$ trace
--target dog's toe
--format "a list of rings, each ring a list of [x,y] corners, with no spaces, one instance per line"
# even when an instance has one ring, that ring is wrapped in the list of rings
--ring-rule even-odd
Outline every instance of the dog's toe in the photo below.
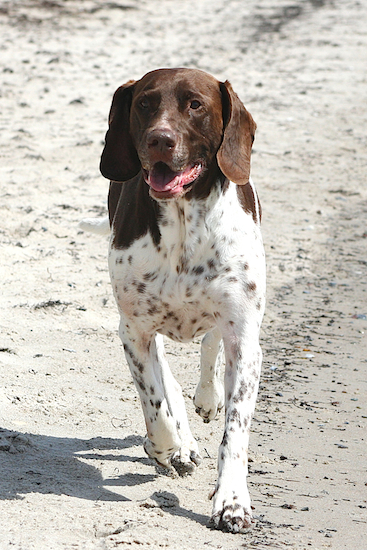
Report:
[[[171,463],[172,465],[180,476],[184,476],[192,474],[197,466],[201,463],[201,457],[199,453],[195,451],[191,451],[187,457],[186,453],[179,452],[175,453],[171,459]]]
[[[210,520],[209,525],[214,528],[233,533],[237,533],[245,531],[249,529],[253,526],[253,521],[251,513],[247,512],[243,507],[239,505],[233,506],[226,506],[223,510],[219,511],[212,516]]]
[[[214,419],[224,406],[224,393],[222,383],[216,383],[215,385],[209,384],[204,386],[200,384],[197,389],[193,400],[195,406],[195,410],[198,415],[202,417],[204,422],[207,423]]]

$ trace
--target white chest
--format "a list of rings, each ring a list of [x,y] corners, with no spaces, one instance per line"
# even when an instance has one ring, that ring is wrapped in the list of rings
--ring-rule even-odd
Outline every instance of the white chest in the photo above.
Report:
[[[145,332],[160,332],[180,341],[187,341],[212,329],[216,324],[217,315],[221,315],[231,308],[231,304],[245,302],[246,287],[254,278],[261,283],[264,258],[260,232],[251,215],[244,212],[238,202],[235,188],[233,184],[224,195],[214,190],[206,200],[198,201],[175,200],[165,203],[159,223],[161,238],[159,245],[155,246],[149,233],[138,239],[127,249],[121,250],[111,247],[109,258],[110,274],[116,300],[121,314],[138,325]]]

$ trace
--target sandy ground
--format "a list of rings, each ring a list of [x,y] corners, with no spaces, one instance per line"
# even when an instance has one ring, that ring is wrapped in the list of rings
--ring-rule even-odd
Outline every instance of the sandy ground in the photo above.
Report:
[[[210,0],[28,1],[0,1],[0,103],[1,211],[0,470],[0,548],[19,550],[104,550],[114,548],[189,549],[292,548],[367,550],[366,394],[367,266],[367,210],[366,3],[362,0]],[[163,474],[145,455],[141,444],[145,431],[140,407],[117,337],[118,316],[109,286],[106,258],[107,239],[78,231],[79,219],[104,214],[108,184],[99,173],[98,167],[112,94],[117,86],[162,65],[198,67],[231,82],[258,123],[252,170],[263,204],[263,231],[268,263],[268,305],[262,333],[264,360],[261,388],[250,441],[251,470],[249,482],[257,525],[249,533],[234,536],[207,528],[211,505],[207,497],[216,480],[217,445],[221,437],[223,415],[206,426],[196,414],[191,400],[198,377],[199,342],[186,346],[167,344],[170,363],[184,390],[192,428],[204,458],[199,470],[186,479]]]

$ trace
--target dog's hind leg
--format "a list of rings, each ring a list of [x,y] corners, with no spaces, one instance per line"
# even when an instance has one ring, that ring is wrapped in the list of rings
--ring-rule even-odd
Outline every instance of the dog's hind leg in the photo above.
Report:
[[[201,374],[199,383],[197,387],[194,399],[194,404],[196,408],[196,412],[203,418],[204,422],[208,422],[214,419],[218,412],[224,405],[224,391],[221,379],[221,369],[223,362],[223,344],[221,334],[218,327],[204,336],[201,346]]]

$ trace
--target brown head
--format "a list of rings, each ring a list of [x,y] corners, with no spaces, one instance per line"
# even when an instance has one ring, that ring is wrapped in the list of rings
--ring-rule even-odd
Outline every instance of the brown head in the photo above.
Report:
[[[214,163],[228,179],[240,185],[245,185],[249,181],[251,151],[256,125],[252,118],[228,82],[222,83],[203,71],[192,69],[160,69],[147,74],[139,81],[130,81],[115,91],[109,117],[109,126],[100,166],[102,174],[107,178],[116,182],[128,181],[141,171],[153,197],[159,200],[181,196],[199,183]]]

